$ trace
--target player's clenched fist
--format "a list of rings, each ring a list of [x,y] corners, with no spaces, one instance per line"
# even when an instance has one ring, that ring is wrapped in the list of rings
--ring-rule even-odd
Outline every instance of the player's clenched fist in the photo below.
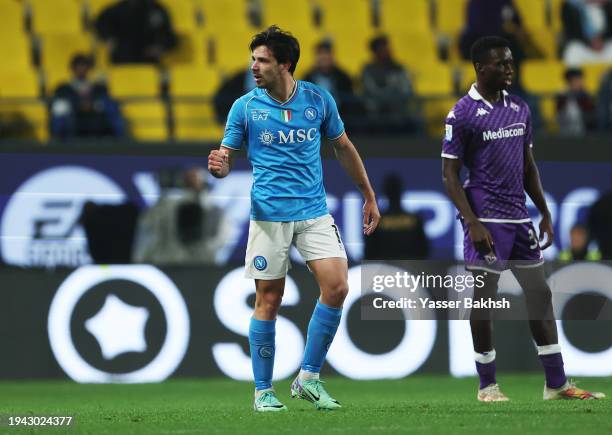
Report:
[[[229,158],[227,152],[217,149],[213,149],[210,153],[208,159],[208,170],[214,177],[221,178],[225,177],[229,172]]]

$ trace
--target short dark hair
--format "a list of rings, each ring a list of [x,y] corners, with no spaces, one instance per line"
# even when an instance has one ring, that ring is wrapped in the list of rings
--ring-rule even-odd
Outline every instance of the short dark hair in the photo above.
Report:
[[[382,35],[374,38],[370,40],[369,46],[370,50],[374,53],[381,47],[388,44],[389,42],[388,38],[386,35]]]
[[[473,64],[479,63],[483,63],[485,58],[488,54],[491,49],[502,48],[509,48],[510,46],[509,41],[503,37],[495,36],[486,36],[481,38],[480,38],[473,43],[470,50],[471,58]]]
[[[333,44],[331,40],[329,39],[323,39],[323,40],[319,42],[316,46],[316,50],[317,52],[322,50],[329,51],[333,51]]]
[[[82,64],[86,65],[90,68],[94,67],[94,62],[93,58],[89,55],[82,53],[76,53],[72,58],[70,64],[70,68],[73,69],[78,65]]]
[[[576,78],[583,77],[583,73],[582,69],[578,68],[568,68],[565,72],[564,76],[566,81],[568,81],[574,78]]]
[[[289,72],[292,73],[295,71],[300,55],[300,48],[298,40],[290,33],[282,30],[277,25],[272,25],[267,29],[255,35],[250,44],[251,51],[260,46],[266,46],[272,53],[279,63],[290,63]]]

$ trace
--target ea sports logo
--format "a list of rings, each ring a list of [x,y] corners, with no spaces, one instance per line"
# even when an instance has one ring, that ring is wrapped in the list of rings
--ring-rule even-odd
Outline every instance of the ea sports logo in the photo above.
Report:
[[[88,168],[76,166],[61,166],[41,171],[24,182],[11,197],[3,214],[0,226],[2,256],[5,262],[16,265],[52,267],[59,266],[78,266],[92,262],[88,253],[84,231],[78,222],[83,205],[87,201],[93,201],[99,204],[116,204],[124,202],[125,195],[121,188],[109,178],[97,171]]]
[[[189,315],[183,297],[170,279],[157,268],[146,265],[129,265],[125,266],[84,266],[72,273],[62,284],[55,295],[49,311],[48,330],[50,345],[56,359],[64,371],[74,380],[80,382],[154,382],[164,380],[174,372],[183,359],[188,347],[190,331]]]

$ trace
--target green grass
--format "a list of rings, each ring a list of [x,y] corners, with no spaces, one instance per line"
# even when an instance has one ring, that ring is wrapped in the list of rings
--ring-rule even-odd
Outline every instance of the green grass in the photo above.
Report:
[[[318,412],[306,401],[289,400],[289,381],[275,383],[279,398],[289,406],[289,412],[280,414],[255,414],[252,410],[252,384],[225,380],[173,380],[159,384],[133,385],[81,385],[64,381],[30,382],[0,382],[0,415],[75,415],[75,424],[68,433],[113,434],[154,434],[158,433],[195,434],[201,433],[236,434],[268,433],[317,434],[417,433],[438,434],[529,434],[595,434],[612,432],[612,400],[542,402],[542,375],[501,375],[498,379],[512,402],[487,404],[476,402],[476,380],[434,376],[415,376],[397,381],[352,381],[341,378],[327,378],[328,391],[342,403],[345,408],[336,412]],[[612,378],[583,379],[580,385],[597,391],[612,392]],[[22,430],[0,426],[0,433],[18,433]],[[46,428],[38,431],[44,433],[65,431]],[[30,427],[26,432],[35,433]]]

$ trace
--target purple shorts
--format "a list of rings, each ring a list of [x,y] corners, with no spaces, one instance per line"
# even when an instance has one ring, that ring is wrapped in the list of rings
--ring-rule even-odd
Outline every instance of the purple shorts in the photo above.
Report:
[[[484,270],[495,273],[499,273],[512,267],[536,267],[544,262],[539,245],[536,231],[531,221],[520,223],[501,223],[481,222],[491,234],[494,242],[493,255],[478,251],[470,239],[467,228],[462,219],[462,224],[464,232],[464,257],[467,270]]]

